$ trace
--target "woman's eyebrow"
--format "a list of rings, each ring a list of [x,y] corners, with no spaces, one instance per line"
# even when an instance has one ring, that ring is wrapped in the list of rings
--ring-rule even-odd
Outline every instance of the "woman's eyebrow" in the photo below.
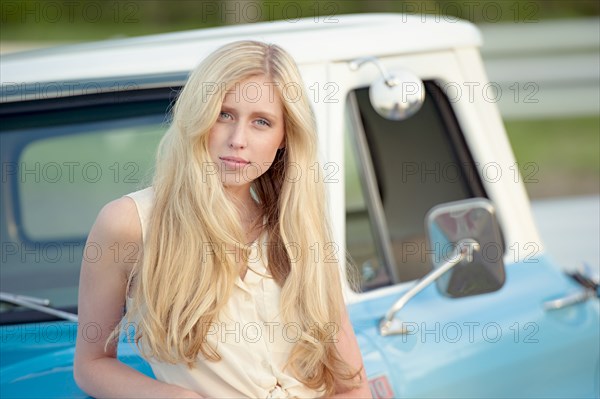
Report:
[[[278,119],[276,115],[267,111],[255,111],[250,115],[255,116],[264,116],[272,120],[276,120]]]
[[[232,113],[236,113],[235,107],[227,106],[224,102],[221,107],[221,111],[224,111]]]

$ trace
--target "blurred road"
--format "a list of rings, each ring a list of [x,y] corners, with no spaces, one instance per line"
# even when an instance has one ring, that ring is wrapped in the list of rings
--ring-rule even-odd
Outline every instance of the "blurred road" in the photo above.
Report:
[[[588,263],[596,272],[600,272],[600,196],[585,196],[581,197],[565,197],[532,201],[532,210],[543,242],[547,251],[563,268],[571,270],[576,268],[584,262]]]

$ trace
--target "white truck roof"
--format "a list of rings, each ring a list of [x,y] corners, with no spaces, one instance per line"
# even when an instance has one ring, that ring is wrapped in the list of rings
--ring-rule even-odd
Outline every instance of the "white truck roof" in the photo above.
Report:
[[[190,71],[203,57],[222,44],[236,40],[253,39],[280,45],[290,52],[299,65],[349,60],[367,54],[379,57],[395,54],[426,52],[443,49],[480,46],[482,41],[479,31],[469,22],[444,19],[434,16],[397,14],[361,14],[279,21],[203,29],[133,38],[111,40],[5,55],[0,66],[0,81],[1,85],[32,82],[50,82],[110,78],[117,76],[138,76]]]

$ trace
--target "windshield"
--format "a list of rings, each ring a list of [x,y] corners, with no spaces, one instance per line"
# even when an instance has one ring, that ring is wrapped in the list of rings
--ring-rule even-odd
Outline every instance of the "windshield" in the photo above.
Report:
[[[80,264],[84,256],[91,261],[98,256],[92,243],[84,254],[84,248],[88,232],[103,205],[125,194],[147,186],[151,178],[154,156],[159,141],[166,129],[165,118],[172,92],[169,88],[164,99],[122,103],[76,106],[55,110],[47,110],[42,100],[38,111],[9,113],[2,105],[3,122],[0,132],[0,143],[2,162],[2,186],[0,213],[2,240],[1,244],[0,291],[20,295],[49,299],[51,307],[76,313]],[[23,306],[1,302],[0,307],[1,323],[20,321],[39,321],[49,318]]]

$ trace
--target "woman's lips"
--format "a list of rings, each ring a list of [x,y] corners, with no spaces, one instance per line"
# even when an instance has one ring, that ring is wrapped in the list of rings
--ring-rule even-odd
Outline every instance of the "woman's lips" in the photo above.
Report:
[[[244,166],[249,164],[250,162],[242,158],[229,156],[224,156],[226,157],[219,157],[219,158],[226,166],[236,168],[240,168]]]

